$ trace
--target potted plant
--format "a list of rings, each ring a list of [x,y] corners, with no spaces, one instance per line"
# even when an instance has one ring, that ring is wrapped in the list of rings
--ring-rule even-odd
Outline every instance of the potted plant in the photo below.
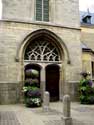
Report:
[[[39,82],[38,78],[39,76],[39,72],[38,71],[33,69],[29,69],[28,71],[27,69],[25,73],[26,77],[25,83],[23,88],[25,101],[26,106],[31,107],[37,107],[41,106],[41,95],[39,87]]]

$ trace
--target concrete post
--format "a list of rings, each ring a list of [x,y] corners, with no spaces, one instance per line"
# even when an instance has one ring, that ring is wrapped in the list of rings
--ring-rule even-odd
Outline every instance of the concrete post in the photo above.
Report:
[[[72,125],[71,111],[70,102],[70,96],[69,95],[65,95],[63,98],[63,115],[62,119],[63,121],[63,125]]]
[[[50,99],[49,92],[47,91],[44,92],[43,105],[43,111],[49,111],[49,105]]]
[[[45,88],[46,81],[45,78],[45,67],[42,67],[41,71],[40,80],[41,81],[40,86],[42,99],[42,101],[44,97],[42,96],[44,96]]]

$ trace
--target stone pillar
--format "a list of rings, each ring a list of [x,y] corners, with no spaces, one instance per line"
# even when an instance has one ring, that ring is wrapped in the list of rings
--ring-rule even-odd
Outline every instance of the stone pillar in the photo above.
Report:
[[[72,125],[71,111],[70,100],[70,96],[69,95],[65,95],[63,98],[63,115],[62,119],[63,121],[63,125]]]
[[[44,92],[43,105],[43,111],[49,111],[49,108],[50,96],[48,91],[46,91]]]
[[[45,87],[46,82],[45,77],[45,68],[44,66],[41,70],[41,71],[40,75],[41,73],[40,78],[40,87],[41,91],[42,99],[44,98],[43,95],[44,97]]]
[[[63,82],[62,73],[62,66],[60,64],[59,75],[60,73],[59,85],[59,99],[62,100],[63,96],[63,91],[62,80]]]

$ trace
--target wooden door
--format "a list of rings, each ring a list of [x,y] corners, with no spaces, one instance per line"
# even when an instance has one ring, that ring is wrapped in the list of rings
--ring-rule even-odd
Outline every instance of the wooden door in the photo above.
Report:
[[[46,67],[46,91],[49,91],[50,95],[50,101],[58,101],[59,99],[59,66],[57,65],[50,65]]]

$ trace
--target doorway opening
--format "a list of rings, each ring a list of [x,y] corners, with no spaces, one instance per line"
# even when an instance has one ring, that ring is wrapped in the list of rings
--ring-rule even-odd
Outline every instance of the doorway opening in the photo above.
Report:
[[[47,90],[50,94],[50,101],[58,101],[59,99],[59,81],[60,75],[59,70],[59,66],[57,65],[51,64],[53,65],[48,65],[46,68],[46,92]]]
[[[62,45],[60,42],[62,40],[58,38],[58,36],[51,32],[47,30],[43,29],[41,30],[35,31],[34,33],[30,34],[29,35],[24,44],[24,52],[23,50],[24,56],[23,54],[24,61],[24,65],[28,63],[30,63],[29,64],[25,66],[25,72],[29,69],[34,69],[38,71],[39,73],[39,82],[40,90],[43,97],[43,92],[45,91],[49,91],[50,95],[51,101],[58,101],[60,99],[61,95],[61,88],[63,88],[59,86],[61,86],[61,76],[60,67],[58,66],[62,65],[62,61],[67,60],[67,56],[64,55],[67,54],[66,49],[66,47],[64,43],[62,41]],[[27,79],[27,77],[25,74],[25,79]],[[64,46],[64,50],[63,48]]]

